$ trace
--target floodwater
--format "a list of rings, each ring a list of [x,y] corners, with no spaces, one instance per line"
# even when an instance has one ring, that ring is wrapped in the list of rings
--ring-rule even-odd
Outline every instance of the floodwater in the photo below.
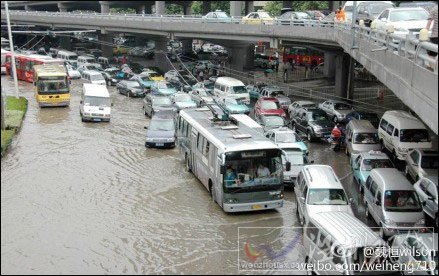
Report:
[[[238,267],[238,259],[243,257],[241,245],[244,238],[254,243],[265,243],[273,245],[274,251],[283,248],[296,238],[297,230],[282,227],[299,227],[295,213],[296,206],[293,191],[286,191],[284,208],[274,211],[240,214],[226,214],[213,202],[204,186],[190,173],[186,172],[177,148],[169,150],[145,149],[144,127],[149,123],[142,111],[142,100],[118,95],[114,86],[109,89],[114,104],[111,123],[82,123],[79,114],[79,97],[81,89],[81,81],[73,80],[71,106],[67,108],[39,108],[34,98],[31,84],[20,82],[20,94],[29,100],[29,108],[22,128],[5,157],[1,161],[1,271],[5,274],[72,274],[84,273],[93,274],[115,274],[124,273],[135,274],[158,273],[187,274],[191,273],[208,274],[232,274],[241,272]],[[318,163],[331,165],[342,180],[348,193],[357,202],[357,185],[353,184],[347,157],[342,153],[333,153],[326,144],[313,143],[310,147],[310,159]],[[297,239],[295,245],[286,255],[287,260],[304,261],[301,239]],[[10,78],[2,75],[2,85],[12,95],[13,86]],[[354,206],[355,211],[359,213],[364,211]],[[241,238],[238,244],[238,233]],[[253,227],[269,227],[259,229]]]

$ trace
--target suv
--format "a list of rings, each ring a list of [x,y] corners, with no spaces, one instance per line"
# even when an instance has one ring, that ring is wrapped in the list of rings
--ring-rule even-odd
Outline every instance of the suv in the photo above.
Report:
[[[352,111],[352,107],[348,104],[342,101],[334,100],[328,100],[320,104],[319,103],[319,108],[326,112],[331,119],[336,123],[339,122],[343,122],[347,114],[348,114]]]
[[[301,108],[308,109],[313,109],[317,108],[317,104],[313,102],[309,101],[294,101],[288,108],[288,113],[291,120],[294,117],[298,110],[303,109]]]
[[[274,58],[266,55],[264,54],[255,54],[254,65],[256,67],[260,67],[265,69],[268,68],[274,69],[276,62]]]
[[[333,127],[334,127],[334,123],[330,121],[327,115],[323,110],[317,109],[306,109],[302,108],[297,111],[292,120],[292,127],[294,127],[296,131],[299,131],[307,135],[307,139],[311,142],[317,138],[329,138]]]
[[[288,110],[288,108],[291,103],[291,100],[284,93],[284,92],[280,87],[276,86],[265,86],[265,87],[261,89],[260,94],[261,97],[273,97],[277,99],[278,99],[279,103],[282,108],[286,113]]]

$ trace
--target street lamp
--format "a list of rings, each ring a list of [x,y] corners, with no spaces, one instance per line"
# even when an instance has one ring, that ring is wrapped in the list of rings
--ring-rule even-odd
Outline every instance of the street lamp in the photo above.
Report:
[[[8,5],[8,1],[5,1],[5,8],[7,23],[7,25],[9,40],[11,54],[12,72],[13,77],[14,81],[15,91],[15,95],[17,99],[19,98],[18,93],[18,86],[17,75],[15,57],[14,48],[10,22]]]

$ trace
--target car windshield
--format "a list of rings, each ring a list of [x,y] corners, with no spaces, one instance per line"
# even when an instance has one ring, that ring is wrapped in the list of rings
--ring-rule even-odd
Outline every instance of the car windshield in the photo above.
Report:
[[[393,212],[422,212],[422,206],[417,195],[415,191],[405,190],[386,190],[384,194],[384,207],[386,211]]]
[[[101,68],[95,65],[87,65],[85,66],[86,70],[98,70]]]
[[[216,12],[217,18],[228,18],[228,15],[224,12]]]
[[[272,97],[285,96],[284,92],[280,90],[278,91],[272,91],[271,94]]]
[[[296,15],[298,19],[311,19],[311,18],[307,13],[301,12],[296,12]]]
[[[92,74],[94,75],[90,75],[90,80],[94,81],[101,80],[105,80],[102,74]]]
[[[272,101],[262,101],[261,104],[261,108],[264,110],[276,109],[280,109],[279,103]]]
[[[236,99],[228,98],[224,100],[224,103],[227,105],[237,105],[242,104],[242,102],[238,102]]]
[[[388,8],[392,8],[393,6],[392,4],[384,3],[375,3],[366,7],[367,11],[368,9],[369,14],[374,15],[378,15],[383,11]]]
[[[424,20],[428,20],[429,15],[427,11],[423,10],[403,10],[399,11],[397,10],[392,12],[391,11],[389,19],[391,22],[402,21],[413,21]]]
[[[361,166],[361,171],[371,171],[372,169],[381,168],[392,168],[394,167],[390,160],[388,159],[364,159]]]
[[[425,129],[402,129],[400,132],[400,141],[403,142],[430,142],[430,137],[427,130]]]
[[[298,138],[300,139],[296,133],[292,132],[285,132],[281,133],[277,133],[275,137],[275,142],[278,143],[291,143],[300,142],[296,139]]]
[[[111,101],[109,97],[103,97],[89,96],[85,96],[84,99],[84,105],[87,106],[111,106]]]
[[[337,110],[350,110],[351,108],[348,104],[340,103],[335,103],[334,105],[334,109]]]
[[[245,87],[246,86],[233,86],[229,88],[230,93],[235,94],[237,94],[248,93],[248,92]]]
[[[171,100],[167,97],[157,97],[152,99],[153,105],[170,105],[172,104]]]
[[[372,122],[375,121],[379,121],[379,119],[377,115],[372,113],[360,113],[359,116],[360,119],[364,120],[368,120]]]
[[[157,131],[173,131],[174,129],[174,123],[173,119],[152,119],[149,125],[148,130]]]
[[[189,94],[182,94],[178,95],[175,95],[175,99],[174,97],[175,102],[191,102],[192,100]]]
[[[346,195],[343,189],[328,189],[319,188],[315,189],[309,189],[308,194],[307,204],[312,205],[347,205],[348,203]]]
[[[421,167],[425,169],[438,169],[438,160],[437,156],[423,156],[421,160]]]
[[[131,88],[138,89],[142,88],[141,87],[139,83],[138,82],[134,82],[135,81],[131,82],[127,82],[127,86]]]
[[[316,111],[311,113],[311,121],[322,121],[329,120],[327,114],[323,111]]]
[[[283,118],[279,116],[267,116],[266,119],[266,126],[284,126],[285,123],[284,122]]]
[[[270,18],[270,15],[266,12],[260,12],[258,13],[261,18]]]
[[[302,151],[299,149],[284,149],[286,160],[287,161],[288,161],[293,165],[302,165],[306,162],[304,162],[304,157]]]
[[[378,134],[376,133],[356,133],[353,138],[353,143],[356,144],[377,144],[379,141]]]

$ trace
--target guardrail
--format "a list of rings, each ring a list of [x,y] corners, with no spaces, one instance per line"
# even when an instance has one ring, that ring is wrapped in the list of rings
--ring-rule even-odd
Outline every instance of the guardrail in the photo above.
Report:
[[[331,28],[340,32],[352,33],[351,24],[331,21],[315,20],[286,20],[276,19],[268,21],[245,21],[241,16],[224,19],[211,20],[199,15],[164,15],[146,14],[92,13],[58,12],[24,11],[10,11],[10,15],[21,15],[64,17],[70,17],[88,19],[101,18],[128,21],[150,21],[183,23],[205,23],[228,24],[241,24],[245,25],[258,24],[262,24],[271,30],[279,26],[309,27],[324,28]],[[428,69],[438,74],[438,62],[436,58],[428,54],[428,52],[438,53],[438,45],[425,41],[421,41],[409,34],[405,37],[396,35],[385,31],[358,25],[354,25],[354,30],[355,38],[362,38],[374,43],[382,48],[376,50],[388,50],[399,56],[407,58],[417,65]]]

